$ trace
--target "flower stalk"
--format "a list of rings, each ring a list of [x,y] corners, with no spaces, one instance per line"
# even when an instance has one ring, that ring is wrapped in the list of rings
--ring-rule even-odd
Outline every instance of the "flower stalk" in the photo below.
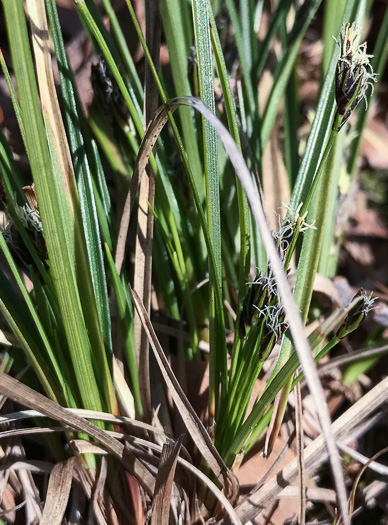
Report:
[[[366,54],[366,43],[359,45],[359,31],[356,24],[343,24],[337,43],[341,49],[336,69],[335,82],[335,96],[337,107],[330,134],[321,160],[307,197],[301,208],[299,216],[303,221],[309,212],[311,203],[318,187],[322,187],[322,183],[327,181],[327,185],[331,185],[331,171],[327,165],[331,154],[332,148],[336,141],[337,135],[349,118],[363,97],[367,102],[366,95],[368,87],[370,85],[373,93],[373,83],[377,80],[369,61],[371,55]],[[269,433],[266,454],[271,453],[271,445],[276,437],[283,419],[286,402],[293,383],[292,374],[282,389],[278,408],[273,412],[272,431]],[[322,242],[322,233],[327,211],[327,195],[326,198],[326,206],[321,205],[321,210],[317,216],[317,226],[320,230],[316,238],[316,249],[310,256],[310,275],[314,277],[321,250]],[[286,345],[271,377],[281,368],[282,364],[290,358],[291,345]],[[310,304],[311,290],[307,288],[304,293],[305,297],[304,313],[305,317]],[[348,328],[352,330],[360,323],[363,317],[360,313],[352,324],[348,324]],[[345,328],[341,333],[341,337],[347,333]],[[329,174],[324,180],[325,173]],[[297,233],[295,231],[295,241]]]
[[[337,110],[334,119],[331,132],[321,161],[307,198],[302,208],[301,217],[308,211],[313,195],[324,170],[332,148],[338,133],[348,120],[362,99],[364,99],[367,106],[367,90],[370,85],[373,95],[374,89],[373,83],[377,81],[377,76],[374,72],[369,60],[374,56],[366,53],[367,46],[366,42],[360,45],[358,44],[360,35],[360,31],[356,23],[351,24],[344,24],[336,42],[340,48],[340,53],[336,68],[335,83],[335,97],[337,105]]]

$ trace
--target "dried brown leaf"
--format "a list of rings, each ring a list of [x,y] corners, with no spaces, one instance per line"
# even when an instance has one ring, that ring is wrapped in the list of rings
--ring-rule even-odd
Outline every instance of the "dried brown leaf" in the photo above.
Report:
[[[55,146],[62,175],[66,189],[71,200],[73,193],[71,188],[75,186],[75,180],[72,162],[70,152],[57,97],[52,70],[47,19],[44,0],[26,0],[26,6],[31,22],[30,26],[38,81],[43,114],[47,117]]]
[[[361,478],[364,473],[370,464],[381,456],[386,454],[388,451],[388,447],[386,447],[381,450],[372,456],[369,460],[361,469],[354,481],[350,498],[349,508],[350,506],[349,512],[351,516],[354,510],[354,506],[357,488]],[[341,525],[342,521],[340,518],[337,525]]]
[[[138,293],[148,313],[150,312],[152,279],[152,252],[153,238],[154,216],[151,210],[154,206],[155,194],[155,174],[149,165],[146,170],[147,177],[142,177],[140,184],[135,253],[134,278],[134,288]],[[142,328],[142,323],[136,314],[134,320],[134,329],[135,351],[141,398],[146,420],[150,423],[152,418],[149,361],[149,346],[148,339]],[[152,61],[157,71],[159,68],[159,59],[161,35],[160,12],[160,0],[145,0],[146,42]],[[145,105],[144,120],[145,128],[153,116],[158,107],[158,90],[147,61],[145,71]]]
[[[118,273],[121,272],[125,251],[125,247],[131,215],[138,188],[144,174],[151,154],[156,144],[157,139],[166,123],[169,120],[164,106],[160,106],[149,123],[145,134],[142,140],[138,153],[133,173],[131,180],[130,187],[124,206],[120,223],[119,231],[115,256],[115,263]],[[171,111],[174,111],[180,105],[176,105]]]
[[[237,507],[238,514],[243,523],[244,523],[258,515],[276,499],[285,487],[291,484],[297,479],[298,473],[298,460],[294,459],[279,473]],[[332,424],[332,431],[337,441],[344,439],[360,425],[371,414],[385,402],[388,395],[388,378],[385,378],[351,407]],[[307,447],[304,452],[304,456],[305,470],[307,474],[312,472],[327,458],[327,454],[322,434]]]
[[[148,315],[137,294],[134,290],[130,290],[133,302],[141,320],[145,331],[149,340],[161,372],[173,399],[180,413],[186,427],[190,435],[201,453],[213,472],[225,488],[227,493],[233,498],[237,495],[238,487],[236,478],[227,467],[220,456],[203,424],[193,409],[175,376],[166,357],[154,331]]]
[[[154,490],[155,481],[152,475],[137,458],[118,441],[105,432],[94,425],[69,411],[13,378],[1,372],[0,373],[0,392],[16,402],[39,411],[49,417],[69,426],[78,431],[84,433],[98,441],[103,448],[118,458],[124,467],[137,479],[139,483],[151,497]]]
[[[152,506],[151,525],[168,525],[169,521],[172,487],[177,462],[181,446],[182,446],[183,436],[181,436],[174,445],[170,444],[163,445],[162,453],[155,485],[155,492]]]
[[[223,493],[203,472],[194,466],[188,461],[178,456],[178,463],[184,468],[195,476],[212,492],[219,502],[225,509],[232,524],[237,525],[241,525],[241,522],[230,503]],[[75,440],[72,442],[79,452],[84,453],[105,454],[106,452],[100,448],[85,441]],[[161,446],[146,440],[136,437],[131,437],[130,439],[133,444],[144,447],[142,449],[149,449],[161,453],[162,448]],[[143,459],[147,456],[143,453]],[[156,459],[153,455],[152,459]],[[128,440],[128,436],[124,436],[126,437]]]
[[[106,458],[103,456],[101,459],[100,470],[99,468],[98,476],[96,482],[94,491],[92,494],[92,502],[94,511],[96,515],[99,515],[100,511],[103,506],[104,502],[104,491],[107,475],[108,464]]]
[[[66,509],[70,493],[72,483],[75,458],[73,457],[63,462],[57,463],[53,468],[50,475],[45,504],[40,525],[61,525]]]

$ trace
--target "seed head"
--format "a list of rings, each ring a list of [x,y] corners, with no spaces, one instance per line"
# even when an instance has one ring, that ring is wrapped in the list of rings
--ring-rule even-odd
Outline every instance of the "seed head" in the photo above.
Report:
[[[43,232],[43,228],[40,216],[39,209],[32,209],[30,205],[27,203],[22,206],[18,206],[15,199],[14,204],[15,211],[22,223],[25,228],[31,231],[41,233]]]
[[[240,315],[239,334],[242,339],[246,337],[246,327],[251,326],[254,314],[258,304],[262,307],[264,303],[268,302],[269,295],[267,287],[268,282],[266,276],[258,274],[254,280],[254,281],[247,283],[248,287],[247,292],[243,299]]]
[[[355,296],[353,297],[352,302],[353,306],[350,310],[347,316],[337,332],[337,335],[340,339],[346,336],[358,328],[358,327],[365,317],[371,310],[375,308],[374,304],[377,298],[372,298],[372,294],[369,295],[361,288]]]
[[[347,121],[354,110],[363,98],[367,104],[366,91],[370,85],[373,95],[374,87],[373,83],[377,81],[377,76],[374,72],[369,60],[374,56],[366,53],[367,46],[366,42],[359,45],[360,32],[356,23],[350,24],[348,23],[343,25],[337,43],[340,48],[340,55],[337,63],[336,72],[336,78],[335,95],[338,108],[336,113],[342,116],[340,123],[336,130],[339,131]]]
[[[94,93],[94,102],[100,109],[105,116],[107,116],[113,126],[114,126],[114,119],[116,119],[120,122],[126,122],[128,119],[128,112],[120,91],[112,73],[111,72],[104,59],[100,56],[99,62],[91,66],[91,82]]]

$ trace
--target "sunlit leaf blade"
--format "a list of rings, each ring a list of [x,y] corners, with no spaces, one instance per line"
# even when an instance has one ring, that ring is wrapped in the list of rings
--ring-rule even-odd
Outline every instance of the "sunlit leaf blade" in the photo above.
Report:
[[[74,217],[70,213],[71,208],[61,175],[54,168],[48,147],[35,79],[28,39],[28,35],[22,1],[5,0],[3,4],[8,28],[13,27],[13,31],[8,33],[9,40],[14,67],[22,118],[26,133],[26,145],[36,190],[49,258],[50,266],[58,296],[58,300],[63,318],[68,343],[84,407],[101,409],[101,403],[91,361],[90,345],[84,321],[72,257],[74,246],[69,245],[69,229],[74,229]]]
[[[110,331],[110,314],[100,234],[88,157],[82,131],[81,120],[78,115],[78,110],[72,82],[72,77],[66,55],[55,2],[48,0],[46,3],[48,7],[48,15],[50,20],[55,47],[61,81],[62,94],[65,106],[65,115],[69,132],[69,140],[80,198],[80,203],[91,274],[97,310],[102,333],[106,348],[112,351],[112,347]],[[97,166],[101,170],[101,162]]]
[[[213,418],[218,408],[219,384],[221,384],[221,398],[226,395],[227,385],[226,350],[224,335],[225,330],[223,313],[215,296],[215,287],[221,294],[222,286],[221,241],[219,181],[217,144],[217,136],[214,130],[207,121],[203,119],[204,149],[205,157],[206,202],[207,224],[210,238],[213,248],[215,267],[215,274],[210,274],[210,344],[211,348],[210,357],[210,412]],[[208,0],[194,0],[192,4],[196,50],[198,65],[200,94],[202,99],[214,113],[215,107],[213,81],[213,71],[209,24]]]

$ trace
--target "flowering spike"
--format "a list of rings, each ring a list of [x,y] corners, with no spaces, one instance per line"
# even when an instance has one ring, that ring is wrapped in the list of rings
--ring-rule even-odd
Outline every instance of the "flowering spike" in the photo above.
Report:
[[[359,38],[360,34],[357,24],[343,24],[339,37],[339,41],[336,41],[340,48],[340,55],[337,64],[335,94],[337,105],[337,116],[343,116],[339,119],[336,118],[334,126],[337,132],[341,129],[361,100],[364,99],[367,105],[366,91],[370,85],[373,94],[374,89],[373,82],[377,82],[377,76],[373,71],[372,67],[369,61],[373,56],[366,53],[366,42],[359,44]]]
[[[340,339],[346,336],[358,328],[358,327],[362,321],[369,312],[370,311],[375,308],[374,304],[377,298],[372,298],[372,293],[369,295],[361,288],[356,295],[352,299],[353,306],[337,332],[337,337]]]
[[[115,80],[104,59],[100,56],[98,63],[91,66],[91,82],[94,93],[94,103],[99,107],[103,114],[109,118],[116,133],[116,128],[114,125],[115,118],[120,124],[128,122],[128,111],[122,97],[121,93]]]

